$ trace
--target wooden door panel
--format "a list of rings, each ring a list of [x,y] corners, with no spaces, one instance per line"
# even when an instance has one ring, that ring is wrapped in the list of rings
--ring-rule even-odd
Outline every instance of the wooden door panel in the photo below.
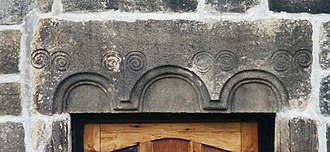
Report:
[[[93,152],[99,152],[101,151],[101,147],[100,142],[101,144],[100,131],[100,125],[98,124],[88,124],[84,126],[84,151]]]
[[[229,151],[215,147],[214,147],[207,145],[202,145],[202,152],[231,152]]]
[[[244,123],[242,123],[242,139],[244,142],[242,144],[242,151],[247,152],[256,152],[258,148],[258,127],[256,125],[258,124],[246,122]]]
[[[101,141],[108,141],[106,142],[101,142],[101,150],[113,150],[116,148],[121,148],[136,145],[136,143],[140,143],[154,140],[164,138],[179,138],[191,140],[196,142],[203,143],[217,147],[221,147],[225,149],[239,150],[241,145],[241,123],[221,123],[221,125],[218,123],[144,123],[140,124],[102,124],[100,129],[101,133]],[[209,138],[215,135],[219,136],[216,138]],[[225,137],[223,138],[217,138],[219,137]]]
[[[188,140],[165,138],[163,139],[161,139],[153,141],[153,145],[152,148],[154,152],[188,152],[189,148],[189,142]]]
[[[161,149],[173,147],[174,149],[181,150],[178,152],[223,152],[232,151],[237,152],[241,151],[248,152],[254,152],[258,151],[258,130],[257,123],[242,123],[238,122],[224,123],[210,123],[139,123],[141,124],[133,123],[101,124],[89,124],[85,125],[84,134],[84,151],[99,151],[106,152],[113,151],[125,148],[125,147],[138,146],[139,152],[162,152]],[[171,150],[168,152],[176,152]]]
[[[148,142],[143,143],[139,144],[139,152],[229,152],[231,151],[224,150],[219,148],[206,145],[200,143],[196,143],[196,142],[183,139],[165,138],[163,139],[159,139],[154,141]]]

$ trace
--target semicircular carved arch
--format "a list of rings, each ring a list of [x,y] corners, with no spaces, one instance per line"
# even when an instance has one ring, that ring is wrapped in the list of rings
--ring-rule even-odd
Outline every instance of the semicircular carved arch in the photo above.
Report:
[[[78,73],[70,76],[63,80],[57,87],[54,96],[53,109],[53,113],[58,113],[67,112],[71,113],[102,112],[110,112],[112,107],[110,98],[113,98],[114,96],[112,92],[115,89],[110,80],[103,76],[99,74],[93,73]],[[92,107],[94,106],[100,106],[98,107]],[[72,106],[75,109],[71,109]]]
[[[130,101],[132,105],[137,108],[141,111],[146,108],[146,102],[150,101],[151,102],[160,100],[165,104],[172,104],[162,100],[170,98],[177,99],[179,100],[180,97],[188,101],[188,97],[192,96],[195,97],[193,102],[190,102],[191,106],[178,105],[178,103],[172,105],[163,105],[165,106],[169,106],[169,108],[177,106],[180,106],[184,109],[174,109],[174,111],[180,110],[183,111],[191,111],[202,110],[204,105],[211,100],[207,89],[205,85],[201,79],[197,75],[190,71],[186,69],[176,66],[161,66],[150,70],[146,73],[137,81],[132,90],[130,96]],[[160,107],[155,107],[151,106],[147,111],[160,112],[165,112],[169,110],[159,109]],[[163,85],[168,87],[163,87],[162,94],[158,92]],[[179,83],[184,85],[175,85],[178,87],[172,87],[176,84],[169,84],[171,83]],[[175,94],[180,94],[179,98],[175,98]],[[182,90],[186,87],[189,90]],[[121,104],[125,104],[125,102],[121,102]],[[157,95],[162,95],[158,98]],[[168,92],[166,94],[166,88]],[[157,99],[153,98],[157,96]],[[193,109],[197,107],[199,109]],[[176,100],[172,102],[177,102]]]
[[[230,107],[231,112],[245,112],[260,111],[257,106],[272,106],[270,107],[263,107],[260,109],[271,108],[263,112],[275,112],[279,111],[284,107],[288,107],[288,94],[286,89],[280,80],[276,76],[271,73],[265,71],[257,70],[246,70],[248,71],[243,71],[236,74],[229,79],[224,85],[221,91],[220,96],[220,100],[222,104],[226,107]],[[241,102],[238,104],[234,105],[234,102]],[[234,107],[238,105],[241,107]]]

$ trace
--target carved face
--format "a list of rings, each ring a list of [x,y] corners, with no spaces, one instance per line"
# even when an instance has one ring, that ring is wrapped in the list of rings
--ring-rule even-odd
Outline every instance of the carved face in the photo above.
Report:
[[[120,65],[122,61],[122,59],[121,55],[116,52],[112,51],[107,53],[103,56],[103,60],[102,63],[104,67],[110,71],[115,72],[119,72],[120,70]]]

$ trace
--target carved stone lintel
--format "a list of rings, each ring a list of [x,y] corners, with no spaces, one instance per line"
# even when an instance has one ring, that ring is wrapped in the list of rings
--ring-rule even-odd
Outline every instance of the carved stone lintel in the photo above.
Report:
[[[224,113],[233,112],[276,112],[286,108],[301,108],[308,103],[311,90],[310,78],[312,59],[312,25],[308,20],[278,19],[271,19],[252,21],[217,21],[213,22],[185,20],[138,20],[133,22],[119,21],[101,21],[79,22],[49,18],[41,18],[31,43],[31,48],[36,50],[31,52],[32,76],[36,111],[43,114],[67,112],[72,113],[90,113],[141,112],[220,112]],[[289,31],[295,31],[291,35]]]

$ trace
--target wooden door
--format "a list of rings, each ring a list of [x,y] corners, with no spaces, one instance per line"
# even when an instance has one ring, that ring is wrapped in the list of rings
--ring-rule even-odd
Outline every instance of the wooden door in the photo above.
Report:
[[[236,122],[222,123],[206,122],[204,123],[130,123],[96,124],[86,124],[84,128],[84,151],[87,152],[258,152],[258,124],[250,122]]]

